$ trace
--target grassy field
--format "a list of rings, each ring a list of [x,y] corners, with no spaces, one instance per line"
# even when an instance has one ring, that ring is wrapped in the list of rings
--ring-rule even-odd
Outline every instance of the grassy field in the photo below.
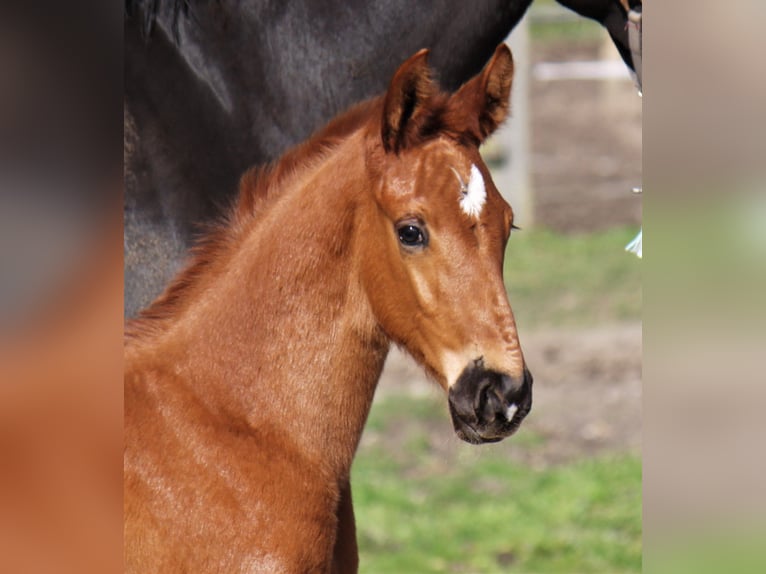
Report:
[[[534,449],[542,438],[521,431],[517,437],[502,443],[477,447],[461,443],[452,435],[444,398],[387,396],[373,406],[364,445],[355,461],[352,478],[362,573],[434,573],[439,572],[488,573],[501,572],[538,573],[639,572],[641,568],[641,463],[636,457],[624,456],[579,461],[568,465],[534,469],[511,461],[511,449]]]
[[[574,15],[572,17],[560,20],[554,19],[534,18],[535,14],[551,9],[557,9],[565,15],[568,11],[553,0],[537,0],[530,9],[530,34],[533,40],[542,42],[568,40],[581,41],[598,40],[605,34],[602,27],[594,21]]]
[[[430,396],[387,394],[376,399],[352,473],[362,573],[452,573],[624,573],[641,571],[641,461],[635,456],[621,455],[532,468],[519,462],[519,450],[539,448],[544,438],[523,427],[510,441],[476,447],[460,442],[454,435],[443,395],[437,390]],[[579,236],[563,236],[544,230],[515,231],[507,251],[505,277],[513,306],[522,329],[553,325],[586,326],[597,322],[639,321],[641,308],[641,262],[622,249],[638,230],[631,228]]]
[[[642,297],[640,260],[624,251],[624,246],[637,234],[638,228],[614,228],[593,234],[563,236],[547,230],[524,230],[514,232],[507,248],[505,264],[505,282],[518,324],[523,328],[550,326],[584,326],[592,324],[640,320]]]

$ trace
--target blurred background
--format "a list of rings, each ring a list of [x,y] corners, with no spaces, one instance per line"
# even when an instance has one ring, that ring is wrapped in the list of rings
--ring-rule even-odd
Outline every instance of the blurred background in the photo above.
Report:
[[[641,568],[642,467],[644,568],[649,573],[765,572],[766,495],[763,351],[766,347],[766,206],[765,197],[766,80],[761,73],[766,3],[744,0],[723,3],[647,2],[643,175],[641,171],[641,103],[628,79],[567,78],[572,75],[613,75],[613,50],[595,24],[535,10],[509,41],[528,43],[528,59],[514,47],[529,90],[516,90],[510,140],[485,147],[501,189],[509,192],[523,230],[514,234],[507,251],[506,279],[526,355],[535,377],[535,407],[517,435],[500,444],[472,447],[455,439],[442,392],[423,380],[409,361],[392,355],[353,470],[363,572],[635,572]],[[122,3],[80,2],[0,3],[0,288],[29,296],[23,304],[3,308],[0,337],[0,572],[122,572],[122,241],[121,237]],[[642,220],[648,229],[650,256],[642,262],[622,251]],[[49,297],[23,291],[17,274],[32,267],[46,276]],[[641,389],[641,301],[645,302],[643,381]],[[504,165],[520,175],[516,185],[502,183]],[[641,200],[628,191],[643,180],[647,191]],[[557,66],[570,60],[608,63],[576,67]],[[643,441],[639,420],[643,393]]]
[[[623,250],[641,226],[641,197],[630,190],[641,185],[642,99],[604,28],[550,1],[538,0],[508,38],[516,64],[510,121],[482,149],[498,188],[513,207],[521,230],[513,232],[506,254],[505,279],[525,356],[535,379],[533,409],[516,435],[498,444],[475,446],[463,443],[454,435],[443,390],[425,379],[421,369],[399,351],[391,352],[353,469],[352,477],[362,573],[431,572],[640,572],[642,563],[641,429],[642,261]]]

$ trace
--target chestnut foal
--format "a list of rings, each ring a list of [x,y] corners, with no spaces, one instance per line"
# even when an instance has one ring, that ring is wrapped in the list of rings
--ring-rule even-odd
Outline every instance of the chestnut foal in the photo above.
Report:
[[[531,377],[525,365],[502,277],[504,249],[513,225],[513,212],[499,194],[477,149],[507,116],[514,67],[509,49],[501,44],[484,70],[451,95],[440,92],[431,79],[424,49],[399,67],[385,95],[352,108],[269,168],[251,170],[242,179],[239,201],[226,224],[212,231],[197,250],[193,262],[127,330],[125,350],[125,556],[127,572],[356,572],[358,560],[349,479],[351,465],[391,341],[407,350],[446,391],[456,435],[471,443],[498,441],[514,432],[531,407]]]

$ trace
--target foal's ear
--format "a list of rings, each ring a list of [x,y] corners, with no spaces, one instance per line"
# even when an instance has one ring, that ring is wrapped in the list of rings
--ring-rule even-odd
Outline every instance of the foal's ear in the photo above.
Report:
[[[403,63],[399,68],[392,79],[384,100],[381,136],[385,150],[397,152],[406,145],[408,134],[417,132],[417,120],[425,108],[428,101],[438,91],[431,78],[430,70],[427,63],[428,49],[422,49]]]
[[[451,97],[448,105],[449,113],[449,123],[458,128],[465,134],[481,143],[509,116],[510,102],[510,94],[514,72],[514,64],[510,49],[503,43],[496,48],[494,55],[481,72],[466,83]]]

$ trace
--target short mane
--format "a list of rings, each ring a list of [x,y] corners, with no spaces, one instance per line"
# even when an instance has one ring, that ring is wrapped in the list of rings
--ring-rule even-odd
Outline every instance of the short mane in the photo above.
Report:
[[[138,317],[129,321],[126,327],[126,338],[133,339],[156,332],[161,323],[174,315],[195,283],[230,246],[236,243],[249,221],[263,210],[264,206],[278,196],[286,181],[314,164],[354,132],[369,122],[379,119],[382,103],[379,96],[356,105],[333,120],[309,139],[286,152],[280,159],[270,164],[253,167],[246,171],[240,179],[238,199],[233,207],[219,222],[208,225],[192,250],[189,262],[164,291],[150,306],[140,312]]]

